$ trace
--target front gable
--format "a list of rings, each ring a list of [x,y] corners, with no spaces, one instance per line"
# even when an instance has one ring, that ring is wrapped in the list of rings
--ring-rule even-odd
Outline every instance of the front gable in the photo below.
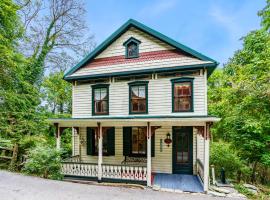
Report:
[[[93,59],[95,59],[108,57],[121,56],[125,56],[125,45],[129,40],[133,38],[135,40],[140,41],[139,47],[139,51],[140,53],[156,51],[169,50],[175,49],[175,48],[151,36],[133,27],[131,27],[111,44],[98,55]]]
[[[210,67],[210,73],[217,66],[217,62],[191,49],[144,25],[134,20],[129,20],[106,40],[74,67],[65,74],[64,79],[67,80],[71,80],[110,76],[121,73],[131,74],[136,73],[136,70],[153,72],[151,71],[174,69],[171,67],[192,67],[196,66],[203,67]],[[132,58],[127,58],[127,54],[126,43],[131,39],[135,41],[139,41],[138,49],[139,55]]]

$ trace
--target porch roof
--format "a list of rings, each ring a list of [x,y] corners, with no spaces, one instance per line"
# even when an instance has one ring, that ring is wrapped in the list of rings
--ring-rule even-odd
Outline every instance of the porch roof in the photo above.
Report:
[[[141,116],[96,116],[89,118],[51,118],[47,120],[52,124],[58,123],[60,127],[87,126],[96,126],[98,121],[99,122],[104,125],[108,126],[127,125],[144,126],[148,121],[153,125],[174,125],[172,126],[181,125],[188,125],[193,126],[198,125],[204,125],[205,122],[217,122],[222,119],[217,117],[207,115],[203,116],[185,116],[165,115],[145,116],[139,115]]]

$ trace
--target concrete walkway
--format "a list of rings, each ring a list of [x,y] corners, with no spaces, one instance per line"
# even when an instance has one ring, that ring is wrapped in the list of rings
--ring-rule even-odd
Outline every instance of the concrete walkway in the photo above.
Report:
[[[200,194],[193,194],[175,193],[154,191],[150,189],[145,189],[117,187],[90,185],[66,182],[60,181],[48,180],[36,177],[26,176],[20,174],[12,173],[4,171],[0,171],[0,199],[3,200],[78,200],[91,200],[89,199],[96,200],[103,199],[118,200],[122,199],[129,200],[139,200],[143,199],[146,200],[150,199],[157,200],[203,200],[225,199],[229,200],[234,198],[221,198],[213,197],[208,195]]]

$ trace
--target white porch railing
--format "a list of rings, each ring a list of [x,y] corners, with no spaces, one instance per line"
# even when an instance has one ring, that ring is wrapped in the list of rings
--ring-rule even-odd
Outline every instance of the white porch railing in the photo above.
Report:
[[[145,181],[146,181],[147,173],[147,168],[143,166],[137,166],[117,165],[103,164],[102,167],[102,178],[114,179],[123,180]],[[63,162],[62,165],[62,170],[61,170],[63,175],[74,176],[95,177],[99,176],[98,175],[98,165],[96,164],[91,163],[67,162]]]
[[[61,172],[63,175],[76,176],[96,177],[97,177],[98,173],[98,168],[97,164],[88,163],[84,163],[68,162],[64,162],[63,164],[62,162]]]
[[[201,160],[199,159],[197,159],[196,164],[197,171],[197,175],[199,176],[202,182],[204,182],[204,166]]]

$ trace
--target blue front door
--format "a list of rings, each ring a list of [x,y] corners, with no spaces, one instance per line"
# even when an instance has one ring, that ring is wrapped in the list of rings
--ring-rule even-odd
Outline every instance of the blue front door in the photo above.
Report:
[[[173,127],[173,173],[176,174],[193,174],[193,150],[192,152],[193,147],[192,142],[193,144],[193,127],[187,127]]]

